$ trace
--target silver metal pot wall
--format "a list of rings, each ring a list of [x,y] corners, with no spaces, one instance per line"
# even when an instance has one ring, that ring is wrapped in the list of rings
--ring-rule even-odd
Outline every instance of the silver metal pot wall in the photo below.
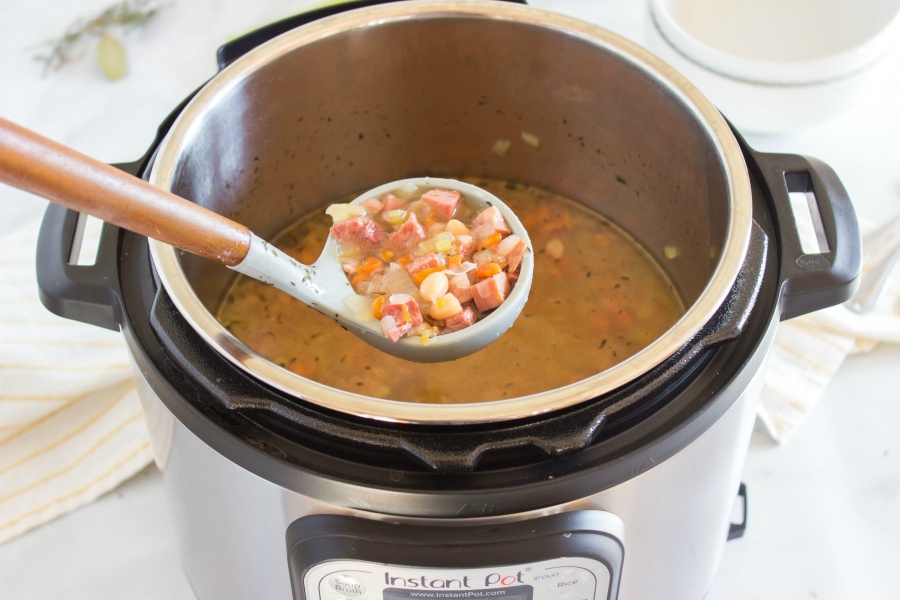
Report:
[[[158,151],[150,181],[238,220],[265,237],[281,230],[291,219],[377,183],[414,174],[492,176],[549,189],[592,206],[634,235],[669,271],[689,307],[687,314],[653,345],[623,363],[565,389],[503,402],[424,406],[367,398],[321,386],[266,361],[236,341],[211,315],[232,273],[161,244],[151,243],[155,263],[172,300],[208,341],[257,378],[336,410],[406,422],[475,422],[521,417],[566,407],[616,388],[652,368],[681,347],[708,322],[727,296],[743,263],[750,234],[750,184],[741,151],[724,118],[689,85],[648,52],[605,31],[564,17],[497,2],[400,2],[324,20],[284,35],[232,64],[200,91],[180,116]],[[540,137],[538,151],[521,142],[504,157],[490,151],[497,139],[519,139],[523,130]],[[666,245],[679,248],[679,261],[664,259]]]
[[[176,530],[183,567],[198,598],[331,598],[298,595],[300,577],[292,578],[285,548],[286,533],[291,524],[310,516],[331,515],[389,524],[396,530],[432,525],[442,528],[456,542],[465,541],[464,553],[476,562],[460,564],[460,549],[448,542],[446,554],[427,564],[423,543],[435,539],[435,533],[407,529],[412,540],[402,539],[420,553],[413,561],[400,562],[388,551],[367,557],[367,562],[418,566],[420,571],[438,575],[447,570],[489,566],[520,565],[524,569],[557,555],[538,534],[522,538],[518,544],[539,553],[531,559],[490,545],[497,531],[470,533],[468,528],[524,525],[536,529],[538,519],[552,515],[615,514],[619,528],[611,530],[625,545],[618,585],[579,597],[594,599],[653,600],[663,597],[684,600],[702,598],[710,587],[731,531],[742,531],[743,524],[730,524],[763,377],[759,356],[749,363],[750,381],[741,376],[740,390],[725,390],[721,402],[731,405],[709,428],[679,452],[667,459],[650,445],[623,455],[631,475],[621,483],[607,487],[610,456],[573,474],[562,468],[546,470],[538,460],[532,469],[516,469],[501,487],[476,488],[479,474],[454,478],[457,486],[446,489],[402,489],[408,471],[395,469],[380,486],[340,479],[281,465],[287,477],[270,479],[271,472],[249,457],[228,456],[222,447],[176,419],[145,380],[141,380],[141,397],[162,469],[168,505]],[[558,588],[534,583],[534,600],[555,600],[564,597]],[[569,499],[560,489],[575,479],[585,488],[584,497]],[[534,507],[525,499],[557,496]],[[369,585],[371,595],[360,598],[381,598],[379,588]],[[353,550],[340,558],[362,558]],[[483,545],[495,554],[484,559]],[[353,570],[373,567],[360,561]],[[561,556],[575,553],[570,547]]]
[[[769,349],[778,321],[841,302],[852,293],[861,254],[855,217],[840,183],[827,166],[798,156],[758,154],[743,144],[713,107],[674,71],[640,48],[595,26],[501,2],[409,2],[367,8],[308,24],[247,52],[241,40],[219,52],[233,62],[160,127],[166,139],[127,169],[246,223],[264,237],[283,228],[285,221],[379,181],[419,174],[488,176],[534,184],[591,205],[623,226],[659,258],[665,245],[678,245],[682,260],[665,263],[691,308],[685,318],[646,351],[610,371],[537,397],[450,407],[398,403],[339,392],[292,375],[247,350],[211,318],[210,311],[227,284],[227,273],[116,228],[105,228],[95,267],[67,264],[78,216],[51,206],[39,239],[38,280],[46,306],[61,315],[122,331],[129,343],[188,578],[200,598],[413,598],[417,592],[472,595],[431,597],[578,598],[700,598],[709,587],[726,539],[736,531],[729,522]],[[787,192],[805,192],[814,198],[825,244],[815,256],[801,252]],[[489,151],[496,138],[516,138],[523,130],[540,136],[540,149],[523,146],[503,158]]]

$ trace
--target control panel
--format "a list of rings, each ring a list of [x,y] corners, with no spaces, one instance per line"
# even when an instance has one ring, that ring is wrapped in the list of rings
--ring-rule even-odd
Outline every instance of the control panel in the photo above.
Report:
[[[294,598],[298,600],[419,600],[616,600],[624,552],[622,520],[610,513],[590,510],[570,512],[500,525],[404,525],[337,515],[312,515],[296,520],[287,531],[288,554]]]

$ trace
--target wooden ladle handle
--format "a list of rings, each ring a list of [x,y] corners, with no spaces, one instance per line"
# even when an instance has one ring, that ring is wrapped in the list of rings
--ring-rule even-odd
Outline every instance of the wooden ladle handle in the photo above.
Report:
[[[178,196],[155,187],[145,181],[89,157],[6,120],[0,118],[0,181],[69,208],[226,265],[233,266],[241,262],[249,250],[251,234],[246,227]]]

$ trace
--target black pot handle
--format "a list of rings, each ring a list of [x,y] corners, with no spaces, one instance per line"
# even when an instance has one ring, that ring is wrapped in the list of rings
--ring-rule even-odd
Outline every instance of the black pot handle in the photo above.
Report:
[[[798,155],[759,153],[754,152],[755,159],[768,188],[778,231],[778,240],[781,247],[781,321],[842,303],[852,296],[857,286],[861,265],[862,248],[857,217],[843,185],[830,167],[817,159]],[[810,211],[820,248],[818,253],[808,253],[803,251],[789,195],[796,192],[805,193],[809,201]]]
[[[120,329],[122,308],[118,274],[118,250],[120,231],[118,227],[104,223],[99,241],[95,263],[91,265],[78,265],[73,259],[79,245],[80,230],[87,216],[58,205],[50,204],[43,218],[37,242],[36,271],[40,301],[49,311],[62,317],[117,331]],[[137,177],[144,176],[161,141],[171,127],[178,115],[194,95],[196,91],[179,104],[157,129],[155,138],[144,155],[132,162],[115,164],[111,166]]]
[[[742,482],[739,487],[737,498],[741,503],[741,521],[730,523],[727,539],[729,541],[743,537],[746,531],[748,515],[748,501],[746,484]]]
[[[260,45],[290,30],[323,18],[342,13],[350,10],[394,2],[403,0],[351,0],[334,5],[323,7],[298,14],[258,28],[221,46],[217,53],[217,61],[219,69],[223,69],[248,52]],[[522,4],[526,4],[526,0],[496,0]]]
[[[78,249],[82,215],[77,212],[55,204],[50,204],[43,218],[37,242],[36,273],[40,300],[49,311],[62,317],[117,331],[120,327],[122,307],[118,276],[118,255],[119,228],[104,223],[94,265],[79,265],[73,258]]]

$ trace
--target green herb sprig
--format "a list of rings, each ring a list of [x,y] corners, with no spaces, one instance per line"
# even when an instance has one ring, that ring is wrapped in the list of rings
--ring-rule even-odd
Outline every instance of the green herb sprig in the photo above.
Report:
[[[110,32],[115,29],[124,31],[137,29],[143,26],[164,7],[158,0],[124,0],[119,3],[108,7],[92,18],[75,20],[59,38],[48,40],[41,45],[41,49],[33,57],[43,63],[45,74],[58,69],[83,55],[85,47],[90,40],[100,38],[97,57],[100,68],[109,79],[117,79],[125,74],[127,67],[123,46]]]

